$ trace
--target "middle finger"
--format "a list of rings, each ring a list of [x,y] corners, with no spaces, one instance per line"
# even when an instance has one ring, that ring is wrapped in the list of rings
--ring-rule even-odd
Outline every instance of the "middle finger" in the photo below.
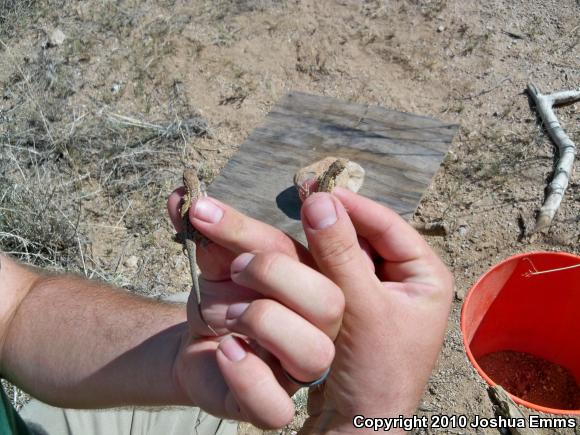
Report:
[[[334,341],[341,324],[345,301],[342,290],[328,278],[317,271],[284,254],[273,252],[266,253],[243,253],[232,262],[231,269],[231,278],[234,283],[253,290],[268,298],[274,299],[298,314],[323,331]]]
[[[232,332],[243,335],[253,340],[277,359],[282,367],[294,378],[306,381],[319,378],[329,367],[334,357],[334,346],[332,340],[324,333],[295,312],[275,301],[270,299],[258,299],[250,303],[234,304],[228,310],[226,318],[226,326]]]

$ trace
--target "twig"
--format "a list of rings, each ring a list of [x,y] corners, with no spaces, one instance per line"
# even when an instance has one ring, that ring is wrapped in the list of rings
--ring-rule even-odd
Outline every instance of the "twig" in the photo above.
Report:
[[[178,139],[182,139],[184,143],[187,142],[187,138],[192,136],[199,137],[211,137],[212,133],[204,120],[196,116],[185,120],[177,119],[173,122],[166,125],[155,124],[133,118],[123,115],[110,112],[106,114],[110,122],[116,123],[121,125],[148,130],[154,133],[144,141],[152,140],[157,137],[174,140]]]
[[[4,239],[5,238],[9,238],[14,239],[19,242],[24,246],[29,246],[27,245],[32,244],[32,242],[16,234],[15,234],[8,232],[4,232],[0,231],[0,240]]]
[[[484,90],[476,94],[461,98],[461,100],[470,100],[482,96],[495,90],[501,86],[501,85],[507,81],[512,82],[511,78],[507,77],[503,79],[494,86],[493,87],[486,90]]]
[[[574,269],[580,267],[580,264],[576,264],[570,266],[552,269],[539,271],[529,271],[523,274],[524,277],[528,277],[533,276],[562,271]]]
[[[445,236],[449,233],[449,229],[447,224],[441,221],[435,221],[431,222],[411,222],[412,227],[421,234],[433,236]]]
[[[119,226],[129,210],[132,206],[132,202],[133,201],[129,200],[129,203],[125,210],[120,217],[114,227],[119,227]]]
[[[528,422],[528,420],[519,409],[505,390],[501,386],[497,385],[488,388],[488,394],[493,404],[494,404],[495,412],[503,417],[511,419],[521,419]],[[512,435],[539,435],[538,432],[531,428],[525,427],[526,428],[509,427],[509,430]]]
[[[580,66],[576,65],[563,63],[559,63],[548,61],[547,63],[553,66],[559,67],[562,68],[566,68],[576,70],[580,70]]]
[[[553,218],[559,207],[570,179],[576,152],[576,147],[563,129],[553,110],[554,106],[569,104],[580,101],[580,90],[559,92],[547,95],[542,95],[534,84],[528,84],[527,92],[535,104],[537,113],[541,118],[550,138],[558,148],[559,157],[552,181],[548,186],[545,200],[540,210],[533,233],[540,232],[550,227]]]
[[[525,39],[525,36],[512,32],[504,30],[501,30],[502,33],[512,38],[521,40]]]
[[[80,239],[80,238],[77,234],[77,239],[79,254],[80,254],[81,262],[83,268],[83,272],[85,277],[88,277],[87,269],[84,257],[82,246]]]

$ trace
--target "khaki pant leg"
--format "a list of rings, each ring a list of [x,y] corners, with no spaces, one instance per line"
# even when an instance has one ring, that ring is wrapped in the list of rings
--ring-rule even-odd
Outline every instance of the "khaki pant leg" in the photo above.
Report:
[[[34,400],[23,408],[20,414],[35,435],[235,435],[237,431],[237,422],[219,419],[204,412],[197,408],[176,407],[155,409],[139,408],[125,408],[101,410],[77,410],[56,408]]]

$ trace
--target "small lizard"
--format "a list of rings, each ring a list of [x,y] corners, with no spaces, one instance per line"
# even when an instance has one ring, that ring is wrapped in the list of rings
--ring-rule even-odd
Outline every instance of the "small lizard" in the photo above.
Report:
[[[322,166],[326,161],[332,159],[329,157],[302,169],[295,174],[294,179],[294,183],[298,190],[300,198],[304,200],[314,192],[330,192],[337,186],[337,179],[343,172],[347,170],[347,166],[348,160],[340,158],[333,160],[325,169],[321,174],[319,166]],[[320,173],[314,180],[310,174],[315,174]]]
[[[347,161],[344,159],[336,159],[328,168],[328,169],[321,174],[317,181],[317,192],[332,192],[332,191],[336,185],[336,180],[339,175],[343,173],[346,169],[346,165]]]
[[[199,313],[200,317],[207,327],[217,336],[216,332],[208,323],[203,316],[201,304],[201,293],[198,276],[198,268],[196,258],[196,241],[203,243],[205,239],[199,232],[194,229],[189,219],[189,210],[194,202],[200,197],[205,196],[205,192],[202,188],[196,169],[186,168],[183,174],[183,181],[185,188],[185,193],[180,211],[184,227],[184,232],[178,235],[178,240],[183,244],[188,256],[190,265],[190,270]]]

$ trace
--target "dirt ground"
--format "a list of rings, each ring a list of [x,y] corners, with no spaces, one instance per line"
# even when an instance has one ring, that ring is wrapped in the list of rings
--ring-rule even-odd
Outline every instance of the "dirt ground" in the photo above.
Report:
[[[580,3],[576,0],[490,0],[485,2],[454,0],[346,1],[308,0],[107,0],[76,2],[69,0],[0,0],[0,248],[34,264],[84,273],[153,297],[189,289],[186,262],[175,242],[164,208],[166,196],[179,183],[183,162],[200,161],[208,181],[215,177],[254,127],[258,126],[275,102],[291,89],[430,116],[461,125],[452,147],[417,210],[414,220],[443,220],[450,229],[446,236],[427,239],[456,275],[456,295],[440,360],[419,408],[420,413],[492,417],[493,413],[483,382],[467,361],[458,324],[462,301],[474,281],[492,265],[514,253],[537,250],[556,250],[580,254],[580,181],[574,175],[550,231],[535,238],[526,237],[544,197],[544,190],[554,168],[555,152],[535,116],[523,91],[530,81],[546,92],[580,88]],[[558,108],[558,116],[574,142],[580,143],[580,105]],[[434,429],[424,433],[497,433],[496,429]],[[580,433],[578,429],[546,433]],[[299,427],[299,418],[286,432]],[[16,402],[25,400],[16,392]]]

